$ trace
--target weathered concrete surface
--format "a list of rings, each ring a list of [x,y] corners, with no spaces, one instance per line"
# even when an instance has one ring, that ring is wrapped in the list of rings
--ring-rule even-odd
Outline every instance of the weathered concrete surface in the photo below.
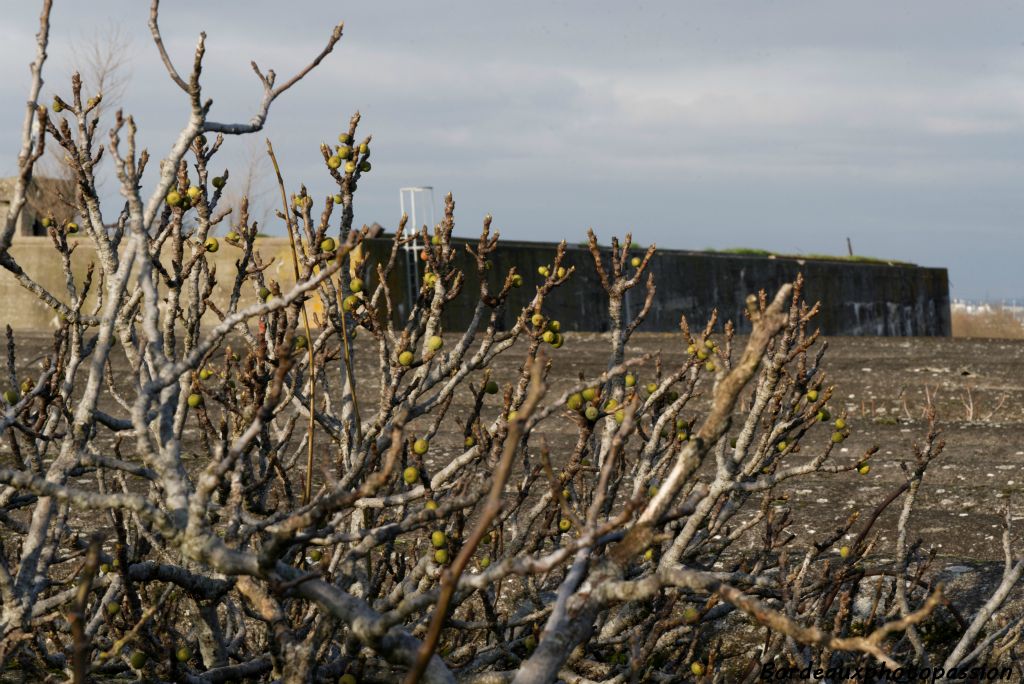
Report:
[[[17,331],[54,329],[58,323],[56,314],[25,288],[7,271],[0,268],[0,327],[8,323]],[[70,299],[59,257],[49,237],[17,237],[11,248],[11,254],[27,274],[56,297],[68,303]],[[273,260],[271,266],[265,272],[268,278],[282,283],[282,287],[288,287],[294,280],[288,241],[283,238],[257,238],[257,249],[265,262]],[[85,311],[90,311],[94,304],[99,281],[100,268],[93,243],[87,237],[69,236],[69,242],[72,246],[72,268],[77,286],[80,290],[90,264],[95,263],[96,269],[91,290],[86,300]],[[235,264],[241,252],[222,240],[219,252],[207,256],[216,272],[218,283],[213,297],[216,304],[223,305],[227,302],[237,269]],[[242,291],[242,306],[257,302],[257,293],[251,284]],[[214,314],[210,312],[209,324],[216,324]]]
[[[676,330],[684,313],[693,327],[702,327],[716,306],[722,320],[735,320],[740,331],[748,329],[744,313],[746,296],[763,288],[770,292],[802,272],[806,279],[805,299],[822,302],[822,311],[816,322],[826,334],[904,336],[949,336],[950,328],[948,279],[946,269],[884,264],[766,257],[678,251],[658,251],[650,265],[658,289],[651,312],[641,330],[651,332]],[[547,298],[544,311],[570,331],[604,331],[606,299],[586,247],[569,247],[565,265],[577,267],[571,281]],[[551,243],[504,242],[493,258],[494,267],[489,273],[496,287],[512,266],[525,277],[524,287],[514,291],[501,325],[512,326],[516,309],[530,300],[539,281],[538,267],[551,264],[555,250]],[[43,330],[56,324],[54,315],[8,273],[0,270],[0,324],[8,323],[18,330]],[[19,238],[11,251],[27,273],[54,294],[68,300],[63,273],[49,238]],[[446,311],[444,323],[447,330],[463,330],[472,316],[478,275],[465,251],[458,258],[466,273],[464,292]],[[257,238],[257,249],[265,260],[275,259],[267,274],[285,286],[292,281],[288,241],[283,238]],[[222,241],[220,251],[208,255],[220,279],[214,298],[219,305],[225,301],[235,275],[238,250]],[[405,315],[408,285],[403,254],[390,282],[398,316]],[[72,259],[76,280],[79,284],[95,254],[88,239],[73,239],[77,246]],[[389,239],[368,240],[367,253],[379,260],[386,259],[392,246]],[[640,286],[628,295],[627,315],[639,311],[645,294]],[[255,291],[249,288],[242,303],[255,301]],[[370,268],[368,274],[371,287],[375,279]],[[421,272],[423,264],[411,254]]]
[[[857,262],[795,259],[670,250],[658,250],[649,267],[657,288],[654,304],[641,330],[651,332],[678,331],[681,316],[685,314],[691,326],[702,328],[716,306],[722,320],[735,320],[739,331],[750,330],[744,315],[746,296],[763,288],[770,293],[802,272],[806,280],[805,299],[822,302],[822,310],[816,322],[826,334],[904,336],[949,336],[951,328],[947,269]],[[559,290],[545,302],[545,313],[561,322],[564,329],[602,332],[606,323],[607,300],[594,269],[592,257],[586,247],[574,246],[567,249],[566,264],[577,268],[570,285]],[[533,296],[533,284],[541,280],[536,268],[551,263],[555,251],[552,244],[505,242],[494,258],[495,267],[491,272],[495,282],[514,265],[527,282],[512,298],[512,304],[522,305]],[[472,314],[469,300],[451,307],[446,323],[449,329],[461,329]],[[644,288],[639,286],[628,294],[627,314],[638,312],[644,303]],[[476,288],[475,270],[468,271],[466,288]],[[510,311],[503,322],[510,327],[514,319]],[[607,270],[610,251],[602,255]]]

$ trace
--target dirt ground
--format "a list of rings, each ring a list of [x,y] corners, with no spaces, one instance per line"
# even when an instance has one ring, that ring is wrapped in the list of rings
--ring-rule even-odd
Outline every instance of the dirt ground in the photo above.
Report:
[[[913,464],[912,445],[922,439],[926,429],[921,412],[929,395],[937,407],[946,448],[926,476],[910,529],[951,563],[1001,560],[1001,513],[1008,504],[1020,531],[1013,535],[1020,549],[1024,544],[1024,458],[1024,341],[917,338],[831,338],[824,366],[835,389],[832,412],[848,411],[853,434],[833,454],[838,463],[854,462],[869,446],[880,446],[867,476],[850,473],[814,476],[785,487],[795,508],[795,532],[804,543],[824,538],[856,509],[864,516],[902,480],[901,463]],[[553,352],[553,392],[583,374],[592,378],[606,367],[609,342],[603,334],[570,334],[564,347]],[[684,358],[679,335],[637,333],[627,351],[631,356],[660,350],[668,367]],[[461,443],[461,424],[448,420],[429,452],[436,462],[448,458]],[[571,422],[555,416],[541,430],[553,448],[553,458],[572,444]],[[365,415],[374,404],[376,387],[370,379],[376,363],[365,352],[366,338],[357,340],[357,359],[366,364],[360,389]],[[48,335],[19,335],[19,366],[42,357],[48,345]],[[514,347],[493,370],[500,383],[512,379],[523,356]],[[881,549],[892,543],[897,504],[879,521]],[[457,398],[453,410],[460,422],[470,404],[468,396]],[[120,363],[115,369],[116,385],[127,390],[127,369]],[[823,427],[806,445],[824,445],[829,433]],[[102,404],[117,416],[125,413],[108,398]],[[0,448],[0,463],[10,460],[6,440]],[[194,423],[189,432],[198,437]]]
[[[913,444],[921,442],[927,429],[921,415],[929,395],[936,406],[946,447],[925,478],[911,524],[912,531],[941,556],[966,562],[1002,559],[1001,540],[1002,512],[1008,504],[1015,522],[1024,519],[1024,443],[1024,342],[1013,341],[918,338],[832,338],[823,364],[834,386],[833,413],[845,408],[854,431],[834,454],[838,462],[854,461],[872,445],[881,447],[867,476],[850,473],[823,475],[801,480],[786,488],[793,503],[798,537],[823,539],[855,510],[863,510],[862,516],[904,479],[900,463],[913,464]],[[572,341],[573,352],[562,355],[570,368],[560,371],[569,377],[578,369],[590,374],[599,371],[607,341],[601,336],[580,336]],[[629,351],[639,353],[661,349],[665,354],[681,358],[678,338],[666,335],[637,335]],[[894,506],[880,521],[883,547],[891,539],[898,507]],[[829,436],[824,431],[808,444],[823,443]],[[1024,527],[1014,537],[1024,548]]]
[[[921,416],[929,395],[936,406],[946,448],[926,475],[911,524],[912,532],[923,539],[925,548],[934,547],[940,556],[964,562],[1002,559],[1001,538],[1002,511],[1009,505],[1015,522],[1024,518],[1024,341],[918,338],[831,338],[823,365],[836,389],[831,403],[834,414],[845,408],[854,431],[833,454],[837,463],[855,462],[871,445],[880,447],[869,474],[828,474],[800,480],[785,488],[794,504],[795,531],[804,541],[823,539],[857,509],[864,516],[903,480],[901,463],[913,464],[913,445],[922,441],[928,427]],[[574,334],[554,356],[553,386],[574,381],[580,372],[591,378],[606,368],[608,337],[598,334]],[[679,336],[663,334],[634,335],[627,353],[634,355],[660,350],[668,365],[684,358]],[[543,430],[555,445],[569,448],[572,424],[558,417]],[[884,515],[876,529],[882,530],[881,549],[893,540],[898,504]],[[510,379],[516,368],[508,360],[496,369],[498,381]],[[810,439],[808,447],[824,445],[830,435],[824,428]],[[1019,546],[1024,549],[1024,524],[1020,524]]]

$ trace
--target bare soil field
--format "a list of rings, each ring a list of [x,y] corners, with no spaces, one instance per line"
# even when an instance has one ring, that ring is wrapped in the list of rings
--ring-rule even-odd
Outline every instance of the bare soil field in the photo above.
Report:
[[[927,427],[921,416],[929,396],[936,407],[946,448],[926,475],[910,527],[924,541],[924,548],[934,547],[939,556],[963,562],[1002,560],[1001,525],[1005,508],[1009,504],[1014,522],[1024,519],[1024,341],[931,338],[830,338],[824,366],[835,389],[831,404],[834,415],[845,409],[854,432],[833,454],[838,463],[855,462],[870,446],[880,447],[868,474],[846,473],[803,479],[783,491],[794,506],[797,529],[792,530],[805,542],[824,538],[857,509],[865,516],[903,480],[901,464],[913,465],[913,445],[923,439]],[[555,354],[554,377],[571,381],[581,372],[590,378],[605,369],[607,340],[604,336],[576,334]],[[637,355],[660,350],[666,360],[680,361],[684,354],[677,335],[635,335],[628,352]],[[879,522],[882,548],[890,541],[900,507],[892,505]],[[810,442],[824,446],[830,435],[824,427]],[[1018,523],[1022,533],[1013,536],[1024,546],[1024,523]],[[569,421],[561,421],[564,430],[573,428]],[[501,369],[499,379],[511,369]]]
[[[1015,522],[1024,518],[1024,342],[1009,340],[831,337],[824,366],[835,389],[831,405],[834,416],[845,410],[853,430],[850,438],[832,453],[835,463],[854,463],[870,446],[880,447],[867,476],[850,472],[802,478],[776,493],[788,497],[794,511],[794,532],[803,544],[824,538],[856,510],[864,517],[903,480],[902,465],[913,463],[913,445],[922,439],[926,429],[921,413],[929,397],[935,404],[947,447],[925,477],[910,530],[941,557],[962,563],[1002,560],[1001,519],[1007,505]],[[597,375],[606,369],[608,340],[603,334],[571,334],[562,350],[553,351],[552,392],[561,392],[560,384]],[[685,356],[678,334],[636,334],[626,353],[632,357],[659,351],[668,367]],[[538,431],[552,448],[553,461],[558,462],[560,449],[570,449],[576,429],[569,420],[555,415]],[[462,441],[461,425],[449,419],[435,439],[431,455],[437,462],[450,458]],[[493,370],[498,382],[510,381],[517,372],[521,357],[513,347]],[[355,352],[357,363],[369,366],[359,377],[373,381],[376,360],[365,338],[358,339]],[[881,530],[880,549],[888,547],[899,507],[895,504],[884,513],[876,530]],[[38,360],[46,351],[49,337],[45,333],[17,336],[19,349],[38,349]],[[367,382],[358,388],[362,415],[373,414],[377,387]],[[830,432],[825,428],[804,442],[807,452],[825,446]],[[131,379],[123,363],[114,367],[115,386],[125,386]],[[457,400],[453,414],[457,420],[466,413],[470,397]],[[126,413],[107,395],[102,406],[116,416]],[[331,446],[325,442],[319,451],[325,467],[331,463]],[[0,463],[9,462],[8,444],[0,445]],[[131,455],[131,445],[127,439],[121,453]],[[653,372],[653,362],[639,377]],[[190,434],[200,440],[197,425]],[[699,416],[700,406],[688,413]],[[1015,535],[1024,546],[1024,535]],[[18,357],[29,362],[27,353]]]
[[[904,481],[903,466],[913,467],[913,445],[923,440],[927,427],[922,411],[930,400],[936,408],[946,448],[926,474],[909,527],[912,543],[920,539],[920,552],[937,556],[931,567],[962,614],[972,615],[998,583],[1003,567],[1002,530],[1006,507],[1016,527],[1012,536],[1016,556],[1024,546],[1024,437],[1024,341],[941,338],[857,338],[830,338],[823,366],[828,375],[824,387],[834,387],[829,406],[834,416],[845,415],[853,430],[849,438],[832,451],[832,463],[851,466],[870,448],[878,446],[869,474],[859,475],[855,470],[795,479],[782,484],[773,496],[787,498],[792,511],[793,548],[797,552],[828,539],[857,511],[863,520]],[[609,340],[604,334],[570,334],[564,347],[550,352],[554,367],[549,379],[549,401],[580,377],[594,378],[607,368]],[[473,397],[460,395],[431,447],[427,468],[437,468],[462,450],[462,423]],[[686,355],[680,335],[636,334],[627,350],[627,357],[659,353],[667,369],[680,364]],[[356,341],[357,375],[365,382],[357,388],[364,420],[374,413],[378,389],[374,384],[377,360],[365,334]],[[556,414],[542,424],[531,439],[547,442],[556,467],[571,450],[577,428],[567,417]],[[890,559],[901,502],[899,498],[878,519],[875,560]],[[49,343],[47,334],[18,335],[19,360],[34,367],[45,356]],[[808,459],[828,446],[831,429],[824,425],[805,436],[793,460]],[[518,374],[522,348],[511,348],[491,371],[500,384],[510,381]],[[757,640],[747,623],[730,623],[729,640],[741,649]],[[114,387],[124,389],[133,381],[124,360],[113,364]],[[317,451],[324,471],[333,468],[332,446],[324,437]],[[712,388],[707,383],[697,404],[683,413],[687,417],[701,417]],[[107,391],[100,407],[118,417],[126,414]],[[192,417],[188,435],[197,447],[205,437]],[[500,395],[489,399],[484,418],[497,416]],[[6,439],[0,445],[0,466],[13,462]],[[639,371],[640,384],[653,374],[653,360]],[[85,475],[76,482],[81,487],[95,486],[94,475]],[[121,457],[131,458],[131,439],[121,443]],[[296,443],[295,467],[302,467],[304,448]],[[1023,601],[1019,589],[1014,591],[1009,608]],[[198,457],[187,461],[196,469],[205,465]],[[114,446],[109,433],[97,443]],[[413,421],[409,429],[413,434],[424,427]],[[19,376],[33,373],[33,367],[19,369]],[[216,405],[207,404],[216,425]],[[108,524],[104,516],[96,516],[98,526]],[[327,377],[341,377],[333,367]],[[283,494],[277,506],[288,505]]]

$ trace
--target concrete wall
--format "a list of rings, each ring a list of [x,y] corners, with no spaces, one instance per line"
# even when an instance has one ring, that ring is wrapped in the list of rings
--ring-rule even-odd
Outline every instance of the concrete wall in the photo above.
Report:
[[[10,272],[0,266],[0,330],[8,323],[16,330],[54,329],[59,324],[56,315],[33,294],[26,290]],[[16,237],[9,251],[25,273],[59,299],[67,303],[70,299],[59,257],[49,237]],[[69,244],[73,246],[72,265],[76,285],[80,292],[90,263],[96,264],[91,290],[83,310],[91,313],[99,283],[100,267],[92,242],[86,237],[68,236]],[[279,281],[285,287],[294,281],[289,245],[286,238],[257,238],[257,249],[265,261],[274,260],[266,272],[268,278]],[[212,268],[216,269],[217,284],[213,299],[220,307],[226,304],[237,271],[235,261],[241,253],[221,239],[219,252],[208,255]],[[257,294],[251,286],[243,289],[242,306],[256,302]],[[215,315],[209,311],[210,323],[216,324]]]
[[[762,288],[771,292],[803,271],[806,280],[805,299],[823,302],[817,323],[827,335],[947,336],[951,333],[948,281],[946,269],[844,261],[804,260],[665,250],[656,253],[651,266],[657,288],[655,303],[641,331],[677,331],[682,313],[694,328],[703,327],[714,306],[718,308],[721,321],[732,319],[741,332],[750,328],[743,314],[747,295]],[[591,256],[584,246],[575,246],[568,249],[567,262],[578,270],[568,284],[552,294],[545,303],[545,312],[571,331],[603,331],[607,300],[594,272]],[[525,279],[524,287],[514,291],[502,325],[510,326],[514,320],[513,311],[532,297],[539,266],[550,264],[555,253],[553,244],[504,242],[496,254],[490,275],[495,287],[509,267],[516,266]],[[0,324],[9,323],[16,329],[40,329],[57,325],[53,315],[5,271],[0,270]],[[66,298],[63,274],[48,238],[24,238],[16,241],[11,251],[26,272],[58,296]],[[468,254],[460,255],[460,265],[467,268],[463,294],[447,309],[444,324],[449,331],[464,328],[472,314],[478,282]],[[266,259],[275,258],[268,274],[283,284],[290,282],[291,265],[286,238],[259,238],[256,247]],[[220,250],[212,256],[220,283],[216,298],[222,303],[234,277],[237,251],[222,241]],[[398,315],[405,313],[406,281],[401,261],[390,283]],[[87,263],[95,258],[88,240],[80,240],[72,261],[78,282],[83,278]],[[390,239],[368,240],[367,253],[384,260],[392,248]],[[641,286],[630,293],[627,305],[630,312],[638,311],[645,297]]]

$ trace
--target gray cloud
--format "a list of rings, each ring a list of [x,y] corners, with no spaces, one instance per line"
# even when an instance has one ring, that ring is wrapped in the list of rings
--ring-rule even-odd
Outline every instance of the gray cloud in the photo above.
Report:
[[[317,145],[332,140],[354,110],[363,112],[364,130],[374,134],[374,169],[361,186],[356,219],[395,224],[400,186],[425,183],[456,194],[460,234],[471,234],[488,211],[508,238],[580,240],[589,225],[604,236],[632,229],[640,242],[680,248],[751,246],[792,252],[843,253],[848,235],[859,253],[949,266],[956,296],[1024,297],[1018,264],[1023,251],[1021,190],[1024,167],[1024,7],[1006,3],[912,2],[634,3],[534,2],[342,3],[311,2],[164,2],[165,38],[180,65],[188,62],[200,28],[209,32],[205,86],[218,120],[247,120],[261,96],[248,59],[285,76],[306,62],[338,18],[346,20],[346,37],[320,69],[275,105],[266,132],[280,152],[289,183],[305,182],[318,194],[329,192]],[[114,18],[134,37],[132,78],[123,106],[138,119],[145,145],[160,155],[187,114],[185,101],[167,80],[145,28],[148,2],[102,1],[58,4],[45,94],[65,91],[72,43]],[[0,59],[12,76],[0,84],[3,170],[12,171],[36,17],[34,2],[13,6],[0,30]],[[247,144],[231,140],[223,163],[243,159]]]

